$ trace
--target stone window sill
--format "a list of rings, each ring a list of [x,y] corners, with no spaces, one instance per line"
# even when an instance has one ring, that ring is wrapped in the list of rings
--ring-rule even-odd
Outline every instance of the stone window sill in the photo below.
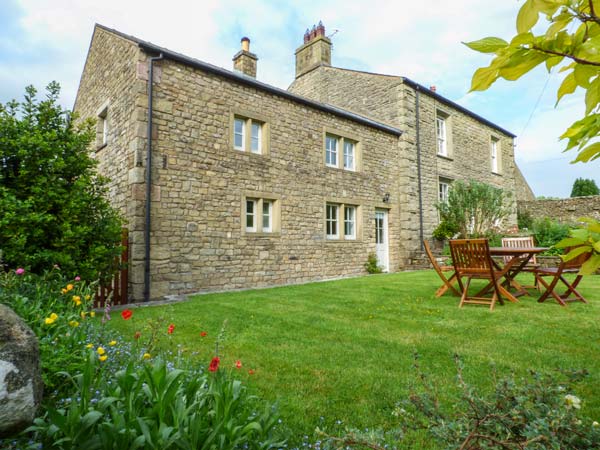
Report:
[[[448,161],[453,161],[453,158],[447,155],[445,155],[437,154],[437,157]]]
[[[104,144],[97,145],[95,150],[96,152],[101,150],[107,146],[107,143],[102,143]]]

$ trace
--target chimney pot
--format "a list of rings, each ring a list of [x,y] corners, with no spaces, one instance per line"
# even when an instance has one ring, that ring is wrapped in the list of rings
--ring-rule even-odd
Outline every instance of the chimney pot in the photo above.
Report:
[[[436,86],[435,85],[431,85],[430,88],[430,89],[432,92],[436,92],[437,90]]]
[[[243,37],[241,40],[241,47],[243,51],[249,52],[250,43],[250,39],[247,37]]]
[[[308,28],[307,28],[304,35],[304,43],[306,44],[310,39],[310,32]]]

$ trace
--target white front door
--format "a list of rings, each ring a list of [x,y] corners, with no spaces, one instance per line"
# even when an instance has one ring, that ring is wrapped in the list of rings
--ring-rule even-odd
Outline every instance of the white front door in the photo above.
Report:
[[[376,247],[376,253],[378,264],[385,272],[389,271],[388,229],[388,215],[387,211],[381,210],[376,210],[375,215],[375,225]]]

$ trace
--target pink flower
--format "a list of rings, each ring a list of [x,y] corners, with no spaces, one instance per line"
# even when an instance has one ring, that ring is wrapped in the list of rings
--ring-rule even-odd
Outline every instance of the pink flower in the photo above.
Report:
[[[21,276],[19,275],[23,275],[25,273],[25,269],[20,267],[15,270],[15,274]]]
[[[76,281],[80,281],[81,280],[80,276],[77,276],[73,279]]]

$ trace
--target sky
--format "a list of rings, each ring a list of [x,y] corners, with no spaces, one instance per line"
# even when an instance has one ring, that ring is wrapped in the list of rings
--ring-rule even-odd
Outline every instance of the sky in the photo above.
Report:
[[[600,161],[571,164],[577,153],[573,150],[563,154],[566,143],[557,139],[569,125],[583,114],[584,92],[565,97],[555,109],[556,92],[563,75],[539,68],[515,82],[498,81],[487,91],[469,93],[471,77],[476,68],[488,65],[491,57],[471,51],[461,43],[494,35],[508,40],[515,35],[515,18],[523,0],[432,0],[420,2],[401,0],[315,0],[293,1],[269,0],[171,0],[167,3],[150,0],[3,0],[0,15],[0,103],[22,98],[25,85],[33,84],[43,96],[44,87],[54,79],[62,85],[61,102],[65,108],[72,108],[94,25],[99,23],[156,44],[228,69],[232,68],[232,56],[239,50],[241,36],[251,38],[251,51],[259,55],[257,79],[284,89],[294,80],[294,50],[301,45],[305,29],[321,20],[333,42],[332,66],[403,76],[427,86],[435,85],[438,93],[516,134],[515,158],[536,196],[568,198],[575,178],[593,178],[600,187]]]

